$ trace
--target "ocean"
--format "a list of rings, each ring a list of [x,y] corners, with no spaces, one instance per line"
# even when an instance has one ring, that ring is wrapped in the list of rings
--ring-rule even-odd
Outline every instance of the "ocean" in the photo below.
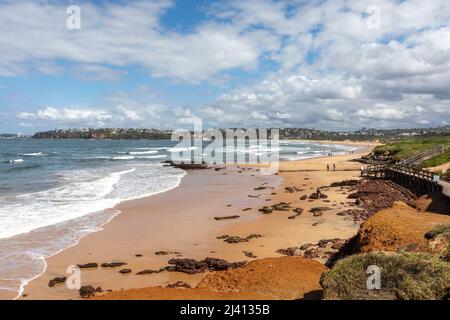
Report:
[[[45,259],[68,247],[75,245],[83,236],[98,230],[120,212],[113,208],[120,202],[144,197],[163,192],[177,187],[186,173],[182,170],[163,165],[162,161],[171,159],[172,152],[184,151],[176,146],[177,142],[165,140],[45,140],[23,139],[0,139],[0,291],[10,292],[20,295],[25,285],[44,271],[46,266]],[[355,146],[316,143],[297,141],[280,141],[278,148],[262,148],[251,144],[244,148],[223,147],[220,152],[236,154],[243,153],[260,155],[265,152],[278,152],[280,160],[296,160],[327,155],[330,152],[336,155],[355,150]]]

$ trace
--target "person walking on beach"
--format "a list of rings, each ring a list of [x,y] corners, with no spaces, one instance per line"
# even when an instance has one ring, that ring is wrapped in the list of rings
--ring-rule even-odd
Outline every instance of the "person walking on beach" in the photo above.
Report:
[[[327,165],[327,171],[331,170],[330,169],[330,165],[328,163]]]
[[[336,171],[336,166],[337,165],[333,164],[333,171]]]

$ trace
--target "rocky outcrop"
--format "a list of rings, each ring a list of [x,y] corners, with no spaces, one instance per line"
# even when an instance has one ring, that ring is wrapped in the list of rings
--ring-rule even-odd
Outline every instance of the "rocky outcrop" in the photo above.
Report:
[[[430,241],[434,239],[430,230],[440,225],[450,223],[450,216],[448,216],[419,211],[401,202],[395,202],[392,208],[383,210],[371,216],[368,220],[363,223],[354,240],[352,251],[355,253],[377,251],[401,251],[424,252],[432,253],[438,251],[438,247],[432,245]]]
[[[126,265],[127,265],[127,263],[118,261],[119,262],[102,263],[101,266],[103,268],[115,268],[120,267]]]
[[[65,277],[56,277],[52,279],[51,279],[48,284],[49,287],[54,287],[58,284],[61,284],[65,282],[67,278]]]
[[[325,199],[329,197],[326,194],[322,193],[320,189],[316,189],[318,190],[316,192],[311,194],[309,197],[309,199],[315,200],[318,199]]]
[[[288,256],[301,256],[310,259],[319,259],[322,261],[331,259],[345,243],[344,239],[335,238],[333,239],[323,239],[316,243],[307,243],[302,245],[298,247],[291,247],[284,249],[280,249],[276,251],[277,253]]]
[[[94,287],[90,285],[85,285],[87,286],[82,286],[79,290],[80,297],[83,298],[89,298],[95,296],[96,293],[104,291],[101,288],[101,287],[94,288]]]
[[[261,234],[252,234],[244,238],[237,236],[231,236],[225,235],[217,238],[219,239],[223,239],[225,243],[226,242],[231,244],[232,243],[248,242],[249,241],[252,239],[256,239],[264,236],[260,235]]]
[[[193,274],[200,273],[207,271],[217,271],[226,270],[232,268],[243,267],[246,263],[245,261],[239,262],[230,263],[222,259],[212,258],[208,258],[199,261],[192,259],[172,259],[167,262],[171,265],[164,268],[165,271],[174,272],[181,272],[189,274]]]
[[[98,268],[98,264],[96,263],[88,263],[84,264],[78,264],[77,267],[81,269],[96,268]]]

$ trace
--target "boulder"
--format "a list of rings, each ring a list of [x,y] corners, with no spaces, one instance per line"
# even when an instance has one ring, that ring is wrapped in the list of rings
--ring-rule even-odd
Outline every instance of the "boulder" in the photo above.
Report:
[[[49,287],[54,287],[58,284],[64,283],[65,282],[67,278],[65,277],[56,277],[52,279],[51,279],[48,284]]]
[[[128,264],[124,262],[111,262],[109,263],[102,263],[101,266],[103,268],[113,268],[120,267]]]
[[[85,264],[78,264],[77,267],[81,269],[94,268],[98,268],[98,264],[96,263],[89,263]]]
[[[85,286],[83,286],[79,289],[79,293],[81,298],[89,298],[94,296],[96,292],[96,290],[93,286],[89,285]]]

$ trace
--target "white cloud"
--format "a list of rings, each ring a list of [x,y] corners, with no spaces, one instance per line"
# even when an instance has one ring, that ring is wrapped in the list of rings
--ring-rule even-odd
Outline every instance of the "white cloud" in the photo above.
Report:
[[[43,64],[62,59],[82,65],[83,72],[96,73],[95,80],[109,79],[117,75],[103,65],[119,67],[130,65],[145,66],[154,77],[167,77],[190,82],[205,80],[220,72],[235,68],[255,68],[262,52],[276,47],[277,39],[269,35],[254,31],[244,32],[231,24],[206,23],[201,25],[191,33],[181,34],[164,29],[159,22],[161,16],[171,4],[171,1],[159,0],[155,1],[136,1],[124,3],[104,3],[101,7],[84,2],[81,6],[82,30],[66,30],[66,7],[51,1],[31,1],[7,2],[0,5],[0,75],[5,76],[24,74],[29,61],[38,70]]]
[[[35,113],[36,118],[44,120],[51,120],[67,122],[68,121],[77,121],[90,120],[101,121],[110,119],[112,117],[106,111],[98,110],[88,110],[71,108],[67,108],[59,109],[51,107],[47,107],[44,109],[38,110],[36,114]]]
[[[7,2],[0,5],[0,56],[0,75],[25,74],[29,65],[47,72],[58,72],[53,63],[60,58],[75,63],[79,78],[104,81],[120,81],[122,68],[130,65],[144,67],[153,77],[166,77],[179,81],[197,82],[225,77],[224,73],[234,69],[257,70],[262,60],[271,59],[278,63],[275,71],[236,89],[224,93],[206,106],[170,106],[158,103],[150,94],[117,93],[94,106],[69,112],[70,108],[52,109],[46,108],[32,114],[42,121],[100,121],[107,125],[115,124],[154,127],[188,125],[195,119],[202,117],[209,126],[300,126],[334,128],[354,128],[361,125],[379,127],[446,123],[450,117],[450,34],[449,23],[450,2],[446,0],[376,0],[281,1],[259,0],[217,2],[209,7],[210,19],[199,23],[194,29],[183,34],[163,28],[159,19],[172,3],[163,0],[122,3],[108,3],[101,7],[82,4],[83,29],[72,33],[65,29],[65,9],[51,2],[41,1],[41,5],[29,1]],[[381,11],[380,29],[367,29],[367,7],[377,5]],[[18,114],[18,118],[30,120],[31,115]]]
[[[37,117],[34,113],[26,112],[21,112],[16,116],[20,119],[25,120],[32,120],[37,118]]]

